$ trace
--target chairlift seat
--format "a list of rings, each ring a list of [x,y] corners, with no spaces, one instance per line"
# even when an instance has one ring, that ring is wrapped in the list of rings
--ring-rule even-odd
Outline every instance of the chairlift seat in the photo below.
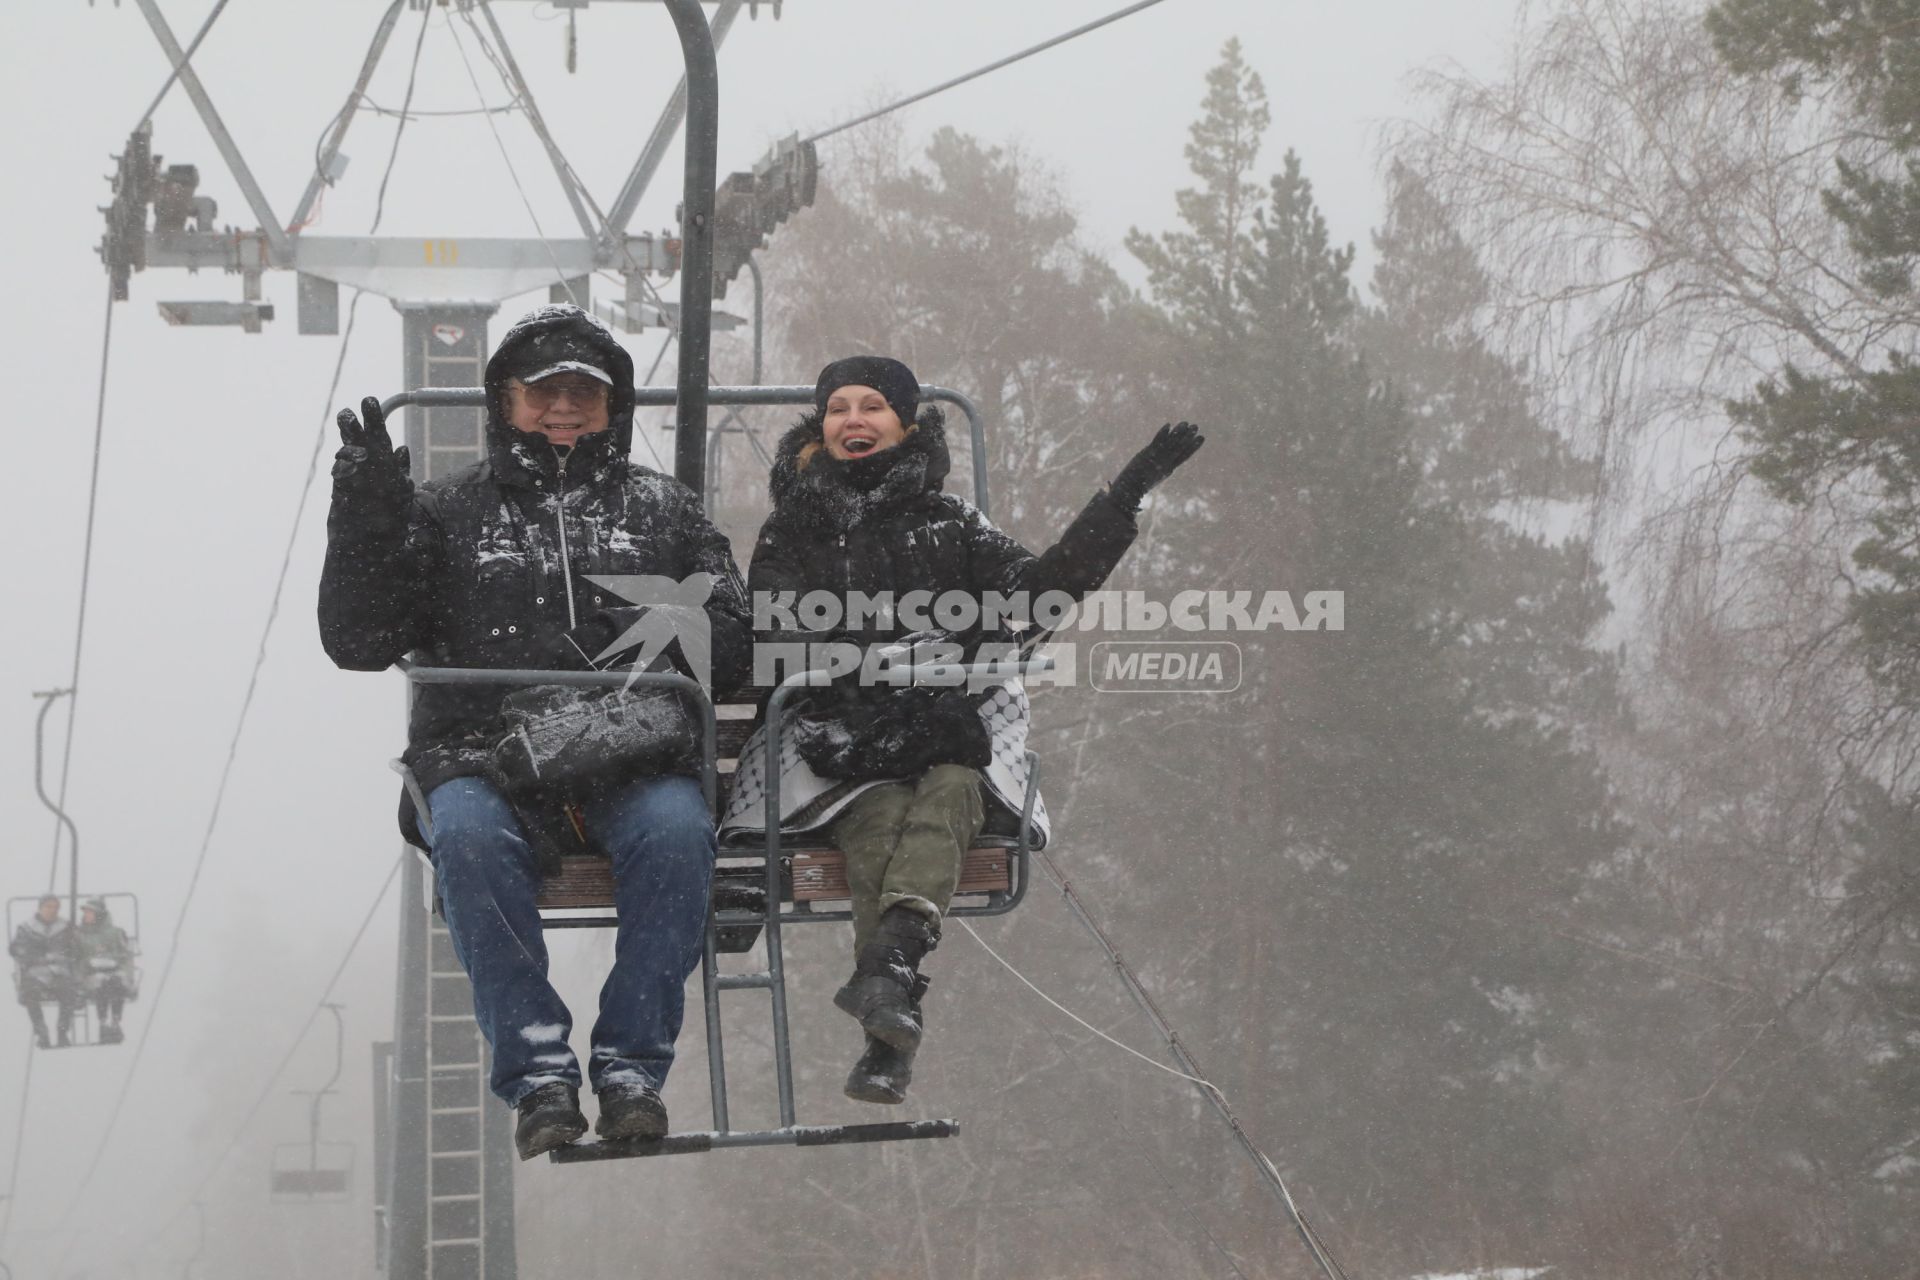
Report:
[[[714,1128],[711,1132],[674,1134],[660,1141],[604,1141],[566,1146],[548,1155],[555,1164],[757,1146],[803,1146],[941,1138],[958,1132],[957,1122],[942,1120],[818,1126],[797,1124],[788,1039],[782,932],[788,922],[851,920],[851,909],[832,909],[849,898],[844,855],[816,834],[788,833],[775,830],[720,845],[702,971]],[[736,1130],[729,1120],[720,1016],[722,991],[765,990],[770,998],[778,1126],[767,1130]],[[1033,811],[1039,788],[1039,759],[1028,751],[1025,810],[982,834],[966,857],[951,915],[1002,915],[1019,905],[1028,887],[1030,854],[1038,843]],[[578,855],[563,858],[537,899],[548,928],[616,925],[611,862],[605,857]],[[756,703],[737,702],[711,707],[712,753],[706,756],[701,780],[717,815],[725,813],[727,787],[755,724]],[[433,668],[405,660],[398,664],[411,682],[521,684],[548,682],[557,673]],[[921,400],[952,402],[966,414],[972,439],[976,507],[988,511],[985,443],[979,411],[965,397],[942,387],[922,385]],[[711,388],[711,404],[810,404],[813,387]],[[476,405],[486,402],[482,388],[432,388],[391,397],[382,407]],[[737,974],[720,971],[717,954],[751,948],[764,931],[764,971]],[[677,394],[673,388],[635,388],[635,404],[672,404]],[[428,806],[409,770],[395,760],[430,836]],[[639,680],[698,691],[686,677],[671,673],[644,673]],[[605,673],[563,673],[556,682],[594,686],[607,678]],[[768,715],[776,719],[791,679],[768,699]],[[1044,662],[1022,662],[1020,670],[1044,670]]]
[[[103,1038],[94,1013],[94,998],[87,989],[90,970],[75,969],[72,973],[70,995],[73,1018],[69,1043],[52,1048],[79,1048],[110,1047],[124,1042],[124,1038]],[[140,953],[139,899],[134,894],[119,892],[75,894],[70,891],[57,895],[64,905],[77,896],[81,900],[102,899],[125,933],[130,950],[136,958]],[[8,940],[37,907],[41,894],[14,897],[6,901],[4,925]],[[137,1002],[144,972],[137,962],[111,971],[122,979],[121,999],[127,1003]],[[25,979],[25,967],[16,961],[13,965],[13,984],[16,1001],[21,997]],[[48,994],[37,1001],[46,1012],[56,1012],[62,1001],[59,995]]]

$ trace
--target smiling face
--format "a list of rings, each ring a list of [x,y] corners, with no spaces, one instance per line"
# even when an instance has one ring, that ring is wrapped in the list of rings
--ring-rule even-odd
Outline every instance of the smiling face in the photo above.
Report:
[[[508,383],[508,421],[519,431],[544,434],[553,445],[569,447],[586,435],[605,430],[610,423],[610,399],[608,385],[584,374],[564,372],[530,384],[511,378]]]
[[[847,385],[836,390],[828,397],[823,423],[824,444],[832,457],[843,460],[866,456],[897,445],[905,438],[906,430],[897,413],[877,389],[858,385]]]

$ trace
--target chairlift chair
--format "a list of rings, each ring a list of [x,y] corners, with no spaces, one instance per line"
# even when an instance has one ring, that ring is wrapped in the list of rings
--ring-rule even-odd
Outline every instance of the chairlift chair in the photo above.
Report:
[[[356,1150],[352,1143],[322,1141],[320,1137],[323,1102],[335,1093],[344,1062],[345,1031],[341,1004],[329,1002],[323,1006],[332,1014],[335,1053],[331,1076],[316,1089],[295,1091],[310,1096],[308,1111],[308,1141],[275,1144],[269,1174],[269,1194],[273,1200],[285,1203],[337,1202],[349,1197]]]
[[[143,973],[139,963],[139,902],[132,893],[82,893],[77,896],[78,904],[102,900],[116,925],[125,930],[134,962],[108,969],[120,980],[120,998],[130,1003],[138,999]],[[61,1048],[111,1047],[123,1041],[114,1039],[102,1040],[93,1013],[91,972],[75,973],[71,995],[73,1012],[69,1043]],[[5,923],[7,937],[11,941],[17,929],[35,914],[44,893],[8,898]],[[23,965],[16,959],[12,967],[15,996],[22,1004],[27,978]],[[77,928],[76,895],[61,894],[63,917]],[[50,994],[39,1000],[44,1014],[57,1014],[61,1001],[57,995]]]
[[[350,1197],[356,1150],[351,1142],[297,1142],[275,1144],[269,1174],[269,1193],[272,1200],[282,1203],[315,1203],[344,1201]]]
[[[724,840],[719,849],[701,970],[714,1129],[672,1134],[660,1140],[596,1141],[559,1148],[548,1159],[562,1164],[755,1146],[811,1146],[948,1137],[959,1131],[954,1119],[802,1127],[795,1117],[781,932],[786,925],[852,920],[844,856],[820,832],[784,833],[771,821],[765,834]],[[631,682],[679,688],[691,694],[705,713],[702,781],[717,818],[723,811],[754,721],[756,701],[747,695],[713,705],[695,682],[678,673],[566,672],[425,667],[405,660],[399,665],[411,683],[538,684],[615,687]],[[763,990],[770,992],[779,1128],[740,1131],[730,1126],[720,996],[724,991]],[[1039,760],[1029,751],[1026,808],[989,826],[966,856],[950,916],[1001,916],[1018,906],[1028,889],[1032,853],[1044,838],[1032,819],[1039,782]],[[563,857],[561,870],[547,878],[538,902],[548,929],[612,927],[617,923],[610,861],[602,855]],[[976,504],[984,514],[989,508],[985,441],[981,416],[968,397],[945,388],[923,384],[920,399],[953,404],[968,418]],[[785,704],[795,691],[825,682],[804,672],[784,682],[769,698],[766,741],[767,813],[778,814],[778,729]],[[708,392],[713,406],[800,406],[812,404],[814,388],[802,386],[713,387]],[[484,406],[481,388],[432,388],[402,393],[386,400],[382,408]],[[757,973],[722,973],[717,956],[748,951],[764,935],[767,968]],[[1022,674],[1045,668],[1042,662],[939,668],[940,676]],[[636,388],[636,407],[672,405],[675,388]],[[430,823],[429,806],[410,772],[395,760],[424,822]]]

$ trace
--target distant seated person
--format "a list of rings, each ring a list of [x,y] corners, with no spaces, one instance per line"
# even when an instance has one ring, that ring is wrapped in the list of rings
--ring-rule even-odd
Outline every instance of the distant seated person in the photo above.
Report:
[[[125,931],[114,923],[104,899],[92,898],[83,903],[77,937],[80,983],[83,994],[93,1002],[99,1019],[99,1041],[104,1044],[119,1043],[124,1040],[121,1022],[125,1002],[134,992],[134,951]]]
[[[583,671],[668,664],[723,693],[746,679],[751,619],[731,549],[686,485],[629,461],[634,408],[632,359],[602,322],[575,306],[536,309],[508,330],[486,367],[485,454],[478,463],[416,487],[405,449],[393,449],[377,399],[343,413],[319,605],[320,637],[329,656],[347,670],[382,670],[410,653],[429,666]],[[588,1068],[603,1138],[659,1139],[669,1126],[661,1096],[682,1022],[684,981],[701,958],[715,850],[713,817],[700,782],[699,732],[685,696],[642,684],[623,690],[424,683],[415,689],[404,762],[412,774],[401,823],[408,840],[430,850],[445,922],[472,986],[476,1018],[492,1050],[491,1088],[519,1113],[515,1141],[524,1160],[574,1141],[588,1126],[577,1101],[582,1071],[568,1042],[573,1016],[552,986],[537,899],[543,875],[563,853],[603,852],[611,858],[618,918],[612,969],[600,994]]]
[[[797,749],[799,778],[782,773],[782,825],[793,829],[802,805],[809,828],[825,825],[845,857],[854,921],[854,970],[834,999],[866,1032],[865,1048],[845,1084],[849,1097],[895,1104],[904,1098],[924,1025],[922,958],[935,947],[968,850],[983,828],[987,797],[1018,814],[1027,783],[1024,750],[1027,699],[1017,681],[987,688],[868,686],[848,678],[795,700],[782,732]],[[992,525],[977,508],[941,488],[950,466],[941,410],[919,404],[919,382],[905,363],[880,356],[858,356],[830,363],[817,379],[814,407],[781,440],[770,480],[774,510],[760,532],[748,575],[756,606],[824,591],[845,605],[854,591],[899,602],[911,592],[1015,595],[1062,592],[1077,599],[1104,582],[1136,535],[1135,514],[1147,491],[1198,450],[1203,439],[1190,424],[1164,427],[1107,488],[1096,494],[1053,547],[1037,558]],[[762,644],[811,640],[891,646],[898,661],[976,656],[984,636],[908,629],[898,616],[879,626],[822,635],[776,627],[756,634]],[[764,803],[740,783],[723,827],[764,830]],[[822,791],[820,779],[852,784]]]
[[[51,894],[41,897],[34,915],[18,927],[10,943],[10,954],[16,964],[17,997],[27,1012],[38,1048],[70,1046],[73,1019],[79,1000],[75,971],[75,936],[70,922],[61,917],[61,898]],[[57,1041],[50,1041],[42,1005],[50,1002],[57,1003]]]

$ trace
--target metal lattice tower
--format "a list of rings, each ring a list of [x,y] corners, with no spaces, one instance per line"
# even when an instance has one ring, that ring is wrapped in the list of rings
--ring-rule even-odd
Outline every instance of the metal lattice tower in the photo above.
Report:
[[[383,1218],[387,1232],[382,1263],[393,1280],[511,1280],[515,1273],[511,1115],[487,1089],[488,1055],[473,1015],[471,988],[421,875],[408,875],[403,886],[395,1013],[397,1046],[388,1090],[391,1145]],[[403,306],[404,378],[412,386],[478,385],[483,380],[491,306]],[[441,408],[413,415],[406,426],[416,482],[440,478],[485,456],[484,413],[473,409]]]

